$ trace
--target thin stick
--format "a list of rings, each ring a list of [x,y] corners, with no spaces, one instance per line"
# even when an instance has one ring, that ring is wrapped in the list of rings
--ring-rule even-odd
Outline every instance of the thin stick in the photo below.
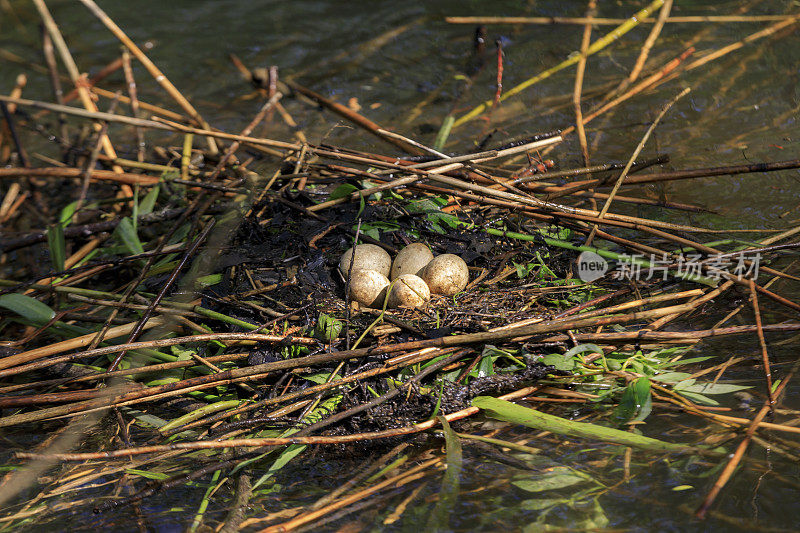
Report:
[[[111,122],[128,124],[162,130],[189,133],[217,138],[251,143],[257,145],[262,145],[291,150],[300,150],[301,144],[289,143],[267,139],[229,134],[227,133],[191,127],[185,125],[155,117],[156,120],[140,119],[126,116],[86,110],[44,102],[11,98],[0,94],[0,100],[7,102],[74,115],[95,120],[105,120]]]
[[[145,54],[93,0],[79,0],[131,51],[131,52],[143,65],[154,78],[190,117],[194,119],[196,123],[204,129],[211,129],[207,123],[191,104],[175,87]],[[212,154],[218,153],[217,145],[213,138],[208,137],[209,148]],[[33,0],[39,3],[43,0]]]
[[[18,136],[13,118],[8,106],[5,102],[0,102],[0,110],[13,142],[16,148],[17,155],[22,166],[26,168],[29,167],[28,159],[25,151]]]
[[[662,118],[677,101],[684,96],[689,93],[691,89],[687,87],[663,107],[637,146],[615,184],[598,216],[601,219],[605,217],[616,194],[628,173],[633,163],[639,155],[644,146]],[[595,224],[585,244],[585,245],[590,246],[597,228],[597,224]]]
[[[144,329],[147,322],[155,311],[155,309],[177,279],[181,271],[189,259],[193,257],[198,248],[205,240],[215,225],[215,219],[211,219],[200,234],[186,251],[155,298],[151,302],[143,314],[136,326],[130,334],[126,343],[131,343],[135,341]],[[108,369],[109,372],[115,370],[126,353],[124,349],[117,356]]]
[[[383,140],[411,154],[420,155],[423,153],[420,149],[412,144],[407,143],[395,137],[387,136],[381,132],[386,130],[367,118],[343,105],[333,101],[293,81],[286,82],[295,91],[311,99]]]
[[[9,368],[52,355],[76,349],[90,344],[95,335],[93,332],[82,336],[26,351],[21,353],[5,357],[0,360],[0,369],[5,369]],[[135,322],[114,327],[107,332],[107,338],[115,338],[129,333],[135,326]],[[163,325],[164,322],[160,319],[154,319],[148,324],[148,328]]]
[[[577,66],[573,92],[573,103],[576,119],[576,127],[583,156],[584,165],[588,167],[590,163],[589,153],[587,140],[583,122],[583,116],[581,106],[581,96],[587,58],[587,53],[590,43],[592,26],[592,22],[587,22],[583,30],[579,61]],[[592,19],[596,11],[596,0],[590,0],[587,9],[587,19]],[[591,207],[595,207],[593,203]]]
[[[102,122],[96,143],[87,161],[83,172],[81,189],[74,209],[73,222],[75,221],[78,213],[82,207],[88,193],[90,181],[103,144],[102,139],[107,135],[108,129],[108,122]],[[114,113],[117,102],[115,99],[109,109],[109,113]]]
[[[775,397],[773,393],[773,387],[770,363],[767,348],[766,341],[764,336],[761,315],[755,283],[753,279],[749,279],[749,284],[752,304],[756,321],[757,332],[761,349],[762,361],[764,368],[767,392],[770,407],[774,410],[775,404]]]
[[[266,116],[282,97],[282,93],[276,91],[264,104],[248,125],[241,131],[240,135],[244,136],[248,136],[258,124],[262,122]],[[241,143],[235,140],[227,149],[218,163],[215,167],[208,179],[213,181],[219,174],[239,147]]]
[[[70,78],[78,91],[80,99],[85,109],[90,112],[97,112],[97,108],[90,96],[88,91],[85,77],[81,75],[73,59],[58,27],[43,0],[33,0],[34,4],[43,20],[49,34],[52,39],[55,46],[59,53]],[[101,137],[104,150],[107,156],[111,158],[116,158],[116,153],[107,135]],[[101,128],[100,124],[94,123],[94,129],[99,132]],[[116,166],[112,169],[116,172],[122,172],[121,167]]]
[[[747,430],[744,438],[740,443],[728,462],[706,498],[697,510],[695,516],[700,519],[704,519],[708,511],[718,495],[733,475],[757,429],[767,414],[773,409],[773,405],[770,400],[765,403],[751,423]],[[775,391],[773,398],[777,398],[783,391],[795,372],[794,368],[783,380]]]
[[[634,67],[628,77],[625,81],[625,85],[619,89],[623,90],[637,79],[643,68],[649,55],[649,53],[659,36],[672,8],[673,0],[665,0],[655,24],[643,45]]]
[[[616,25],[624,23],[627,19],[613,18],[567,17],[502,17],[480,16],[454,16],[445,18],[446,22],[456,24],[542,24],[546,25],[557,24],[583,25],[587,24],[600,25]],[[761,22],[784,21],[794,17],[790,15],[767,15],[749,16],[714,15],[710,16],[682,16],[668,17],[664,22],[669,23],[752,23]],[[647,24],[654,24],[658,22],[658,18],[644,17],[639,22]]]
[[[123,48],[121,54],[122,67],[130,100],[131,113],[133,117],[139,117],[139,105],[137,88],[131,65],[130,53],[127,48]],[[137,145],[137,162],[144,162],[145,152],[145,144],[144,133],[141,127],[136,126],[135,130]]]
[[[52,40],[49,33],[46,28],[42,28],[42,44],[43,54],[48,71],[51,88],[55,100],[57,104],[64,104],[64,96],[55,56]],[[69,131],[64,114],[59,113],[57,116],[59,123],[59,129],[61,140],[62,151],[66,152],[67,144],[69,136]]]

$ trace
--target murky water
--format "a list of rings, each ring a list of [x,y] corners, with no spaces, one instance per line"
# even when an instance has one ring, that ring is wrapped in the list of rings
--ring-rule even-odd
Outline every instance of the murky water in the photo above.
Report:
[[[443,118],[456,106],[459,115],[494,95],[494,58],[455,105],[464,85],[459,77],[469,56],[473,26],[445,24],[445,15],[540,15],[583,16],[585,1],[512,2],[442,1],[419,4],[411,2],[235,1],[108,1],[101,6],[137,43],[152,40],[157,46],[148,54],[212,125],[231,132],[243,128],[261,104],[227,59],[232,52],[251,68],[278,65],[283,76],[298,75],[296,80],[343,103],[354,97],[368,118],[431,145]],[[642,155],[669,154],[672,161],[663,168],[694,168],[793,159],[800,155],[800,31],[762,40],[685,75],[644,97],[633,98],[615,112],[592,123],[588,130],[593,162],[625,162],[660,107],[685,86],[693,89],[666,117]],[[556,507],[546,522],[568,528],[607,527],[640,530],[796,529],[800,519],[798,465],[780,455],[755,445],[750,451],[756,467],[741,470],[718,499],[715,516],[703,523],[690,516],[718,476],[711,470],[715,463],[655,462],[634,452],[629,483],[621,483],[625,457],[590,451],[589,446],[544,439],[529,444],[543,449],[549,467],[564,465],[583,469],[608,488],[597,500],[606,523],[594,508]],[[644,209],[640,214],[719,228],[788,228],[800,221],[800,172],[796,170],[671,182],[643,189],[651,197],[701,204],[721,215],[689,215]],[[509,483],[531,472],[499,464],[467,447],[460,494],[450,525],[454,530],[521,530],[542,515],[527,502],[536,498]],[[580,45],[581,26],[489,26],[489,39],[505,38],[505,87],[509,88],[564,59]],[[500,139],[564,128],[573,122],[569,101],[575,68],[562,72],[502,105]],[[81,68],[93,73],[118,55],[119,43],[82,7],[73,2],[49,2]],[[664,64],[698,36],[696,58],[766,27],[770,23],[669,24],[653,51],[653,64]],[[275,497],[286,507],[312,501],[350,475],[351,462],[326,459],[318,464],[297,463],[281,479],[284,488],[257,505],[275,509]],[[327,112],[309,113],[302,103],[286,99],[285,104],[311,140],[386,152],[386,147]],[[585,87],[603,86],[626,76],[649,29],[638,28],[588,62]],[[179,530],[193,514],[205,486],[193,490],[182,488],[141,508],[150,526],[163,531]],[[35,11],[28,3],[12,2],[21,24],[2,14],[0,47],[40,64]],[[721,359],[733,355],[758,355],[755,337],[703,344],[700,353]],[[699,424],[695,419],[665,410],[648,419],[648,434],[669,439],[673,430]],[[726,14],[736,12],[745,2],[678,2],[673,14]],[[797,357],[797,342],[777,346],[786,337],[770,337],[774,373],[783,374]],[[481,120],[455,130],[446,149],[455,152],[468,149],[487,129]],[[380,529],[386,510],[380,504],[324,526],[327,530],[354,520],[371,529]],[[425,525],[429,508],[422,497],[392,529],[407,530]],[[579,147],[574,137],[551,154],[563,169],[580,165]],[[141,99],[174,107],[137,66]],[[641,2],[600,2],[602,17],[625,17],[640,7]],[[45,75],[31,75],[25,97],[51,100]],[[0,91],[7,93],[21,67],[0,59]],[[749,14],[783,14],[792,2],[753,2]],[[361,49],[361,44],[402,25],[410,26],[377,49]],[[732,370],[725,376],[760,386],[760,370]],[[277,122],[259,134],[289,140],[291,131]],[[126,530],[134,527],[127,514],[122,521],[106,516],[99,523]],[[764,314],[767,322],[795,318],[778,308]],[[785,405],[797,408],[800,385],[790,387]],[[788,296],[800,294],[781,282],[774,289]],[[120,74],[103,85],[122,89]],[[64,530],[86,526],[72,517]],[[225,510],[212,505],[209,517],[220,517]],[[436,492],[440,481],[434,480],[425,491]],[[544,103],[563,95],[557,107]],[[607,32],[609,27],[599,27],[593,36]]]

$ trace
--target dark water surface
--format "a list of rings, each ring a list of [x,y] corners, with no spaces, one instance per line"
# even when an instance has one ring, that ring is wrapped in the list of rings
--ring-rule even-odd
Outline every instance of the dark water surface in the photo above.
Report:
[[[279,66],[280,73],[341,102],[356,98],[364,114],[380,124],[430,144],[464,84],[458,79],[469,56],[473,26],[445,24],[445,15],[536,15],[583,16],[585,1],[512,2],[442,1],[420,3],[387,1],[132,1],[106,0],[100,5],[139,44],[150,39],[157,45],[148,55],[194,104],[211,125],[232,132],[240,131],[262,104],[227,59],[234,52],[249,67]],[[543,448],[543,469],[565,465],[586,470],[608,489],[595,500],[554,508],[544,517],[533,500],[547,496],[526,493],[509,483],[531,473],[466,450],[460,494],[449,525],[455,531],[538,530],[543,524],[580,529],[595,527],[648,531],[797,529],[800,519],[798,464],[783,455],[751,445],[752,464],[738,472],[715,504],[716,515],[701,523],[690,516],[717,478],[716,462],[664,461],[633,453],[630,482],[622,483],[625,457],[599,452],[597,445],[531,439],[529,445]],[[693,91],[670,111],[641,156],[668,153],[672,160],[664,169],[694,168],[794,159],[800,154],[800,31],[766,38],[685,75],[593,122],[588,130],[593,162],[625,162],[660,107],[685,86]],[[643,189],[647,196],[700,204],[722,215],[675,213],[650,209],[629,212],[713,228],[789,228],[800,222],[800,172],[796,170],[672,182]],[[581,26],[490,26],[488,36],[505,38],[505,88],[509,88],[564,59],[580,45]],[[506,102],[498,112],[499,140],[567,127],[574,120],[569,99],[574,79],[574,66]],[[351,460],[326,457],[314,463],[296,461],[278,479],[282,487],[254,502],[254,514],[312,502],[353,474]],[[48,2],[80,67],[93,73],[118,56],[119,42],[76,1]],[[653,51],[649,65],[661,65],[684,50],[686,42],[700,35],[695,47],[703,53],[723,47],[770,24],[668,24]],[[387,147],[328,112],[309,112],[304,104],[286,98],[285,104],[311,140],[387,153]],[[180,531],[189,523],[206,488],[204,481],[145,501],[141,510],[148,524],[160,531]],[[435,479],[396,524],[383,526],[383,520],[408,492],[321,527],[329,531],[354,520],[368,530],[418,530],[427,524],[431,507],[423,496],[439,489]],[[618,81],[627,74],[650,27],[634,29],[615,45],[588,60],[585,87],[591,88]],[[0,47],[40,64],[36,12],[28,3],[11,1],[23,25],[0,13]],[[747,14],[784,14],[793,2],[685,2],[677,2],[672,14],[732,14],[746,4],[754,6]],[[658,408],[645,427],[647,435],[678,441],[686,430],[705,427],[695,418]],[[96,527],[136,530],[127,509],[118,516],[70,517],[49,526],[54,530],[84,530]],[[759,350],[756,338],[738,337],[732,340],[704,343],[698,352],[720,361],[732,355],[757,357]],[[458,116],[494,94],[494,57],[458,105]],[[797,338],[769,337],[774,374],[783,375],[798,356]],[[484,121],[475,121],[453,131],[447,151],[466,151],[485,131]],[[143,100],[177,109],[137,65],[135,71]],[[574,136],[551,154],[561,168],[580,166],[580,152]],[[623,17],[635,12],[644,2],[601,2],[600,16]],[[0,58],[0,92],[8,93],[18,72],[30,70]],[[51,101],[46,75],[31,75],[25,97]],[[760,387],[761,371],[748,365],[728,372],[725,377]],[[363,50],[360,45],[406,23],[412,25],[378,49]],[[291,131],[277,122],[257,134],[291,141]],[[798,318],[766,303],[765,322]],[[208,509],[209,523],[224,516],[226,499]],[[790,386],[784,406],[798,409],[798,385]],[[124,89],[117,73],[102,85],[110,89]],[[800,293],[779,282],[773,289],[790,297]],[[434,91],[440,91],[415,116],[410,113]],[[714,322],[717,316],[697,318],[697,328]],[[752,418],[753,412],[733,410],[732,415]],[[593,38],[611,29],[605,25],[593,31]],[[783,445],[796,454],[797,443]],[[533,435],[520,428],[517,438]]]

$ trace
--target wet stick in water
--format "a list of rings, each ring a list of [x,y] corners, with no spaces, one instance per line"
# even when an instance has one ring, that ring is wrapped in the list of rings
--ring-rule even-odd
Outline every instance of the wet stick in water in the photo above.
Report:
[[[591,35],[592,24],[588,22],[584,26],[580,52],[580,57],[577,65],[573,93],[573,104],[576,120],[576,127],[583,156],[583,162],[585,166],[589,166],[590,159],[588,145],[583,123],[583,115],[581,107],[581,98],[588,51]],[[596,0],[590,0],[587,9],[587,19],[592,19],[596,12]],[[595,201],[592,201],[592,208],[596,209]]]
[[[203,129],[211,129],[192,105],[177,89],[134,42],[120,29],[93,0],[80,0],[131,52],[144,66],[158,84],[162,86],[167,92],[190,117]],[[216,154],[218,149],[213,138],[209,137],[208,142],[211,153]],[[34,0],[41,3],[41,0]]]
[[[745,436],[731,456],[724,469],[703,502],[696,511],[695,516],[700,519],[704,519],[710,508],[721,491],[733,475],[742,459],[760,423],[774,407],[772,398],[763,405],[747,429]],[[783,392],[795,373],[797,368],[797,364],[795,364],[791,371],[785,377],[774,391],[773,398],[778,398]]]
[[[137,88],[131,64],[131,58],[129,50],[123,47],[121,54],[123,72],[125,77],[126,85],[130,101],[131,113],[133,117],[139,117],[139,105]],[[143,129],[139,127],[135,127],[137,161],[141,163],[144,162],[146,149],[144,133]]]
[[[662,6],[664,0],[656,0],[607,34],[590,45],[587,51],[586,56],[592,55],[605,48],[634,28],[640,23],[641,20]],[[582,55],[577,54],[557,65],[517,85],[504,94],[500,99],[503,101],[548,78],[554,74],[577,63]],[[455,121],[454,127],[458,127],[466,122],[474,119],[488,109],[493,102],[490,100],[478,106]]]
[[[614,185],[610,194],[603,207],[596,218],[602,219],[607,214],[614,197],[625,179],[633,163],[639,155],[644,146],[662,118],[678,100],[690,92],[690,88],[687,88],[682,91],[667,104],[662,109],[646,132],[631,156],[628,162]],[[585,243],[587,246],[591,245],[597,226],[596,224],[592,230]]]
[[[79,97],[85,109],[90,112],[97,112],[97,108],[88,91],[85,76],[81,75],[58,27],[43,0],[33,0],[35,6],[41,17],[69,75],[78,92]],[[107,135],[101,135],[101,141],[106,155],[112,159],[116,158],[116,153]],[[113,170],[118,173],[122,172],[121,166],[114,166]],[[95,131],[99,132],[101,128],[100,124],[94,124]],[[130,196],[132,192],[129,187],[125,192]]]

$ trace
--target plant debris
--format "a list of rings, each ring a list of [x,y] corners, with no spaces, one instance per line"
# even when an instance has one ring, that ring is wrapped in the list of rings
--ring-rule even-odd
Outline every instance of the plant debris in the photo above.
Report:
[[[56,53],[76,91],[54,103],[23,99],[24,82],[0,99],[4,118],[0,149],[2,279],[0,283],[0,412],[8,469],[0,485],[1,527],[45,527],[58,516],[125,508],[210,478],[192,529],[205,521],[227,532],[254,525],[284,531],[323,523],[341,508],[372,501],[409,501],[446,468],[433,517],[446,516],[462,465],[460,442],[495,460],[559,477],[517,479],[513,486],[529,492],[584,485],[588,499],[608,488],[590,476],[559,464],[540,465],[535,437],[520,440],[510,424],[489,421],[486,416],[525,424],[525,414],[543,412],[536,422],[541,438],[574,439],[719,461],[736,447],[687,430],[670,443],[646,436],[645,420],[656,410],[676,410],[747,433],[698,515],[706,514],[769,411],[770,430],[797,433],[776,408],[795,368],[772,373],[763,332],[798,332],[800,305],[770,288],[771,279],[799,281],[779,260],[799,247],[792,230],[739,234],[630,214],[624,205],[655,206],[679,212],[703,212],[702,207],[636,196],[635,185],[715,175],[800,169],[800,160],[662,173],[651,169],[668,158],[642,159],[638,155],[659,122],[688,90],[674,93],[627,162],[558,169],[559,147],[574,127],[507,140],[499,128],[470,147],[447,144],[450,131],[482,115],[495,125],[503,123],[499,103],[579,60],[581,54],[513,88],[503,89],[503,43],[498,40],[496,96],[466,114],[446,116],[433,148],[366,119],[355,99],[345,106],[293,81],[278,79],[277,68],[252,69],[232,58],[264,104],[238,133],[215,130],[93,0],[81,0],[126,47],[124,55],[105,70],[123,69],[130,89],[124,94],[101,90],[102,76],[78,76],[59,29],[43,2],[35,2],[47,30],[45,48],[53,84],[61,80]],[[374,244],[393,255],[411,243],[424,243],[437,255],[452,254],[469,267],[468,286],[448,296],[436,294],[417,308],[368,307],[349,300],[352,271],[339,269],[339,258],[355,244]],[[320,454],[344,454],[360,464],[351,481],[299,507],[247,507],[261,490],[280,492],[281,469]],[[724,377],[727,369],[747,359],[739,355],[712,365],[694,350],[704,338],[755,334],[762,345],[763,390],[751,404],[761,411],[747,418],[723,415],[717,398],[757,392]],[[328,109],[375,138],[371,151],[309,141],[292,114],[318,112],[303,101]],[[692,48],[638,80],[638,71],[580,121],[581,125],[686,71]],[[179,114],[140,100],[130,71],[135,58],[182,110]],[[585,40],[582,62],[651,15],[667,17],[671,3],[658,0],[594,43]],[[55,154],[31,159],[29,130],[58,131]],[[259,123],[280,119],[293,129],[295,138],[280,140],[258,135]],[[727,304],[730,315],[709,329],[694,329],[695,317]],[[226,517],[203,517],[207,505],[217,488],[232,508]],[[120,148],[133,127],[139,139],[161,139],[128,154]],[[793,317],[780,323],[761,315],[764,301]],[[752,324],[725,325],[744,308],[756,314]],[[772,34],[798,18],[773,19]],[[51,462],[80,462],[69,469],[52,471]],[[486,396],[499,397],[480,419]],[[593,509],[595,525],[602,528],[602,510]],[[58,499],[62,491],[75,491],[73,500]],[[29,499],[34,484],[43,492]]]

